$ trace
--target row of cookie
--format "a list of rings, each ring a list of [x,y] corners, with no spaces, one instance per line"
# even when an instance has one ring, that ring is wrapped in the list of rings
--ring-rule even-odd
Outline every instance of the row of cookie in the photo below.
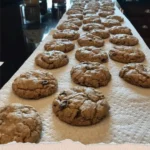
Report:
[[[110,108],[103,94],[100,92],[92,88],[75,87],[71,89],[67,89],[61,92],[54,100],[52,106],[53,111],[59,119],[69,124],[79,126],[84,126],[91,125],[95,124],[99,122],[105,117],[107,116],[109,112],[109,108]],[[0,108],[0,144],[4,144],[15,141],[18,142],[24,142],[22,143],[28,142],[35,143],[39,142],[42,134],[42,119],[38,112],[32,106],[19,104],[20,103],[14,103]]]

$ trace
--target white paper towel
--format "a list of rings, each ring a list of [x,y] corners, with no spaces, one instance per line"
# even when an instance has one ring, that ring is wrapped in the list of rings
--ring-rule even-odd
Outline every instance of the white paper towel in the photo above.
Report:
[[[148,89],[137,87],[126,82],[118,76],[119,72],[121,68],[124,64],[119,63],[114,61],[110,59],[105,65],[109,68],[112,78],[108,85],[104,87],[99,88],[104,94],[106,96],[111,108],[109,116],[101,122],[97,124],[92,126],[82,127],[78,127],[69,125],[59,120],[52,111],[52,102],[54,98],[61,90],[69,88],[77,85],[73,83],[70,76],[70,71],[73,65],[80,63],[75,59],[75,49],[67,54],[69,58],[69,64],[61,68],[56,69],[47,71],[52,72],[57,79],[59,88],[57,93],[53,95],[48,97],[37,100],[27,100],[20,98],[13,93],[11,86],[14,79],[22,73],[31,70],[39,69],[44,70],[39,67],[35,65],[34,60],[37,54],[44,51],[43,47],[46,41],[53,39],[50,33],[46,38],[38,47],[34,52],[26,61],[22,66],[15,74],[5,85],[0,92],[0,107],[10,103],[20,103],[30,105],[36,108],[39,113],[41,114],[43,123],[43,129],[42,133],[41,142],[47,142],[60,141],[66,139],[70,139],[74,141],[79,141],[85,144],[100,143],[108,143],[112,142],[119,143],[150,143],[150,89]],[[145,53],[146,57],[144,64],[150,64],[150,49],[146,45],[140,36],[131,24],[121,12],[117,7],[115,13],[124,17],[125,21],[123,25],[127,26],[132,29],[132,33],[138,38],[140,43],[137,47]],[[107,53],[113,45],[107,39],[103,48]],[[59,23],[67,19],[66,13],[62,18]],[[80,33],[83,33],[82,29],[80,29]],[[78,45],[76,41],[75,41],[77,49]]]

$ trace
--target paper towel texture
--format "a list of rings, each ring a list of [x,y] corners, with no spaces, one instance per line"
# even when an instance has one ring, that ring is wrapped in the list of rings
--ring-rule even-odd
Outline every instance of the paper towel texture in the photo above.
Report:
[[[79,46],[75,40],[75,49],[68,53],[67,54],[69,58],[69,64],[61,68],[56,69],[47,71],[54,73],[52,74],[57,78],[58,82],[58,92],[48,97],[37,100],[27,100],[20,98],[13,93],[12,88],[12,83],[14,79],[22,73],[27,71],[39,69],[44,70],[37,66],[35,64],[34,60],[37,55],[38,54],[44,51],[44,45],[47,41],[52,39],[52,31],[46,38],[38,47],[34,52],[8,82],[3,87],[0,92],[0,107],[10,103],[20,103],[30,105],[36,108],[36,109],[40,114],[42,118],[43,122],[43,128],[41,142],[50,142],[59,141],[67,139],[70,139],[74,141],[79,141],[85,144],[100,143],[102,142],[107,143],[113,142],[118,143],[150,143],[150,89],[146,89],[134,86],[126,82],[122,79],[118,75],[121,68],[124,64],[116,62],[110,59],[104,65],[108,67],[111,74],[112,78],[108,85],[104,87],[98,89],[104,94],[107,99],[110,106],[110,115],[101,122],[97,124],[92,126],[82,127],[78,127],[69,125],[59,120],[52,111],[52,102],[57,95],[61,90],[69,88],[77,85],[73,83],[70,76],[70,71],[73,66],[79,63],[75,58],[75,50]],[[127,26],[132,29],[132,34],[138,38],[140,43],[137,47],[143,51],[146,56],[146,60],[142,63],[150,65],[150,49],[146,45],[140,36],[135,29],[127,19],[120,11],[117,7],[114,14],[123,16],[125,21],[123,25]],[[107,39],[103,48],[107,53],[113,45]],[[67,16],[65,13],[59,23],[59,24],[67,18]],[[84,32],[80,27],[80,33]]]

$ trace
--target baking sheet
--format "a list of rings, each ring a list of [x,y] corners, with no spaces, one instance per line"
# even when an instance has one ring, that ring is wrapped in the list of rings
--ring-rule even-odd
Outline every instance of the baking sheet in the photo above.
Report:
[[[13,76],[3,87],[0,91],[0,106],[12,103],[20,103],[33,106],[40,114],[42,118],[43,125],[43,129],[42,133],[41,142],[55,142],[67,139],[70,139],[74,141],[79,141],[85,144],[100,143],[108,143],[112,142],[119,143],[150,143],[150,89],[146,89],[134,86],[126,82],[118,76],[119,72],[121,68],[124,64],[119,63],[109,59],[107,63],[103,64],[108,67],[111,74],[112,78],[108,85],[104,87],[98,88],[98,90],[102,91],[111,107],[110,111],[110,115],[101,122],[97,124],[92,126],[82,127],[78,127],[69,125],[59,120],[52,111],[52,102],[56,96],[61,90],[76,86],[72,81],[70,75],[70,71],[73,66],[79,63],[75,58],[75,49],[80,46],[74,41],[76,45],[74,50],[68,53],[67,54],[69,58],[69,64],[61,68],[46,71],[52,72],[58,81],[58,91],[51,96],[37,100],[29,100],[23,99],[15,95],[12,90],[11,86],[14,79],[22,73],[27,71],[39,69],[40,70],[45,70],[35,65],[34,60],[37,54],[44,51],[44,45],[47,41],[52,39],[52,34],[54,31],[53,29],[48,36],[42,41],[38,47],[33,53],[25,62],[21,67]],[[139,39],[139,43],[138,47],[146,54],[146,60],[142,63],[150,65],[150,49],[146,45],[140,36],[135,29],[124,15],[120,11],[117,7],[115,13],[124,17],[125,21],[123,25],[127,26],[132,29],[132,33]],[[106,39],[103,49],[107,52],[113,45]],[[59,24],[68,17],[65,13],[59,23]],[[82,29],[80,27],[80,33],[83,33]]]

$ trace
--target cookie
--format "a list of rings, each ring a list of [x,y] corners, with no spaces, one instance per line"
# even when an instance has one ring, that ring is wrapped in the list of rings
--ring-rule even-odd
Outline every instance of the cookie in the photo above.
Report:
[[[89,47],[82,47],[76,50],[75,56],[78,61],[83,62],[87,61],[94,62],[104,63],[107,62],[108,58],[107,53],[104,51],[102,49],[91,46]]]
[[[112,6],[100,6],[100,9],[103,11],[114,11],[116,9]]]
[[[124,65],[122,69],[120,70],[119,75],[122,78],[129,83],[140,87],[146,88],[150,88],[150,67],[141,63],[129,63],[131,64]]]
[[[82,11],[81,10],[73,9],[69,9],[66,13],[67,15],[74,14],[82,14]]]
[[[121,24],[118,20],[112,19],[106,19],[101,23],[106,27],[111,27],[116,26],[120,26]]]
[[[104,29],[105,28],[104,25],[96,23],[87,23],[89,24],[84,24],[82,28],[84,31],[89,31],[95,29]]]
[[[109,37],[110,35],[108,31],[100,29],[94,29],[89,32],[94,35],[102,38],[103,39],[105,39]]]
[[[114,26],[110,28],[109,31],[111,34],[127,34],[132,35],[131,29],[127,28],[129,27],[119,26]]]
[[[96,12],[96,11],[92,9],[87,9],[89,10],[84,10],[83,13],[84,15],[89,14],[95,14]]]
[[[75,46],[73,42],[66,39],[55,39],[57,40],[53,40],[48,42],[44,45],[44,49],[47,51],[56,50],[60,51],[65,52],[65,53],[70,51],[74,49]]]
[[[72,40],[76,40],[80,37],[80,33],[79,35],[78,31],[68,29],[64,30],[60,31],[62,30],[58,30],[53,34],[53,38],[58,39],[65,39]]]
[[[82,46],[89,46],[102,47],[104,44],[104,40],[103,40],[99,37],[91,34],[89,33],[84,33],[86,34],[82,34],[78,40],[77,40],[79,45]]]
[[[84,17],[83,22],[84,24],[93,23],[101,23],[101,20],[99,16],[98,15],[96,16],[95,15],[88,17],[86,16]]]
[[[106,17],[110,15],[113,15],[114,13],[114,11],[107,11],[99,10],[98,15],[101,17]]]
[[[139,41],[138,40],[135,36],[131,35],[121,34],[116,34],[118,35],[114,35],[110,37],[110,42],[117,45],[118,45],[133,46],[138,44]]]
[[[69,22],[74,24],[80,27],[82,25],[82,21],[80,19],[76,18],[73,18],[69,19],[65,22]]]
[[[37,70],[35,71],[31,71],[21,74],[20,76],[15,79],[12,85],[12,90],[13,88],[14,93],[20,97],[27,99],[37,99],[51,95],[57,91],[57,81],[54,77],[50,72],[40,71],[41,70]]]
[[[77,18],[81,20],[83,19],[83,15],[81,14],[71,14],[73,15],[69,15],[68,18],[69,19],[73,18]]]
[[[102,7],[107,6],[114,6],[114,2],[110,1],[106,1],[104,0],[102,3],[101,7],[102,5]]]
[[[110,80],[111,78],[111,76],[108,69],[103,65],[97,62],[84,62],[82,63],[81,63],[73,67],[71,71],[71,77],[73,81],[77,84],[84,86],[97,88],[102,86],[106,86]]]
[[[136,63],[140,62],[143,62],[145,58],[145,56],[143,52],[136,48],[124,46],[115,46],[114,48],[109,51],[109,54],[110,58],[116,61],[123,63],[133,63],[138,62]]]
[[[67,56],[64,52],[58,51],[53,50],[53,51],[41,53],[37,55],[35,59],[35,63],[42,68],[47,69],[53,69],[58,68],[64,66],[68,64],[69,60]]]
[[[69,89],[62,91],[54,101],[52,107],[53,107],[53,111],[55,114],[60,120],[65,122],[71,125],[82,126],[92,125],[97,123],[101,121],[102,119],[108,115],[110,107],[106,100],[105,96],[99,91],[92,88],[74,87],[76,88]]]
[[[68,21],[64,21],[64,22],[57,26],[57,29],[62,30],[68,29],[75,30],[79,30],[79,27],[73,23],[72,23]]]
[[[118,22],[123,22],[124,21],[123,17],[116,15],[109,15],[111,16],[107,16],[106,19],[114,19],[120,21]]]
[[[5,144],[13,141],[27,143],[25,142],[35,143],[39,142],[41,136],[42,124],[40,116],[36,110],[31,106],[19,104],[18,103],[14,103],[0,108],[0,144]]]

